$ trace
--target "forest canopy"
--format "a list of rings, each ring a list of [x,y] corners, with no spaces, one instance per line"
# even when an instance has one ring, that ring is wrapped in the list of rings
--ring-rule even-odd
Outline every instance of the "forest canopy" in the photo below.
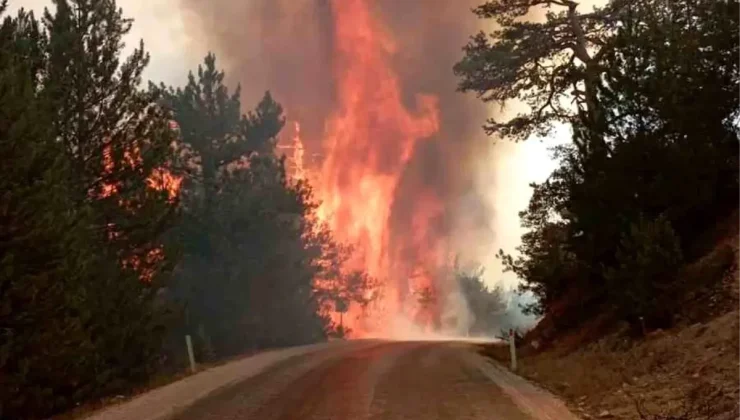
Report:
[[[113,0],[57,0],[53,11],[47,9],[40,19],[23,9],[15,16],[6,15],[7,1],[0,2],[0,157],[4,171],[0,181],[0,384],[0,418],[43,418],[105,396],[125,392],[157,375],[185,367],[184,334],[193,336],[198,361],[214,361],[259,348],[302,344],[323,340],[337,328],[326,313],[326,305],[339,299],[364,299],[361,289],[373,282],[362,272],[346,272],[343,266],[349,250],[318,222],[310,185],[287,178],[284,161],[275,151],[276,140],[286,120],[282,108],[267,91],[251,111],[243,112],[239,88],[230,90],[210,53],[183,88],[143,83],[142,75],[150,59],[142,43],[125,57],[122,44],[132,25]],[[352,294],[343,289],[317,290],[316,278],[331,279],[340,276],[356,276]]]
[[[528,311],[547,315],[562,328],[573,326],[599,312],[613,312],[636,327],[643,320],[648,327],[669,327],[687,287],[678,274],[682,267],[705,253],[711,244],[701,242],[701,234],[737,209],[738,199],[738,64],[739,41],[738,2],[707,0],[612,0],[590,11],[571,0],[490,0],[473,10],[477,16],[497,23],[494,32],[475,34],[464,48],[464,57],[454,68],[462,92],[473,92],[485,102],[522,101],[529,109],[506,121],[491,118],[484,127],[488,133],[505,139],[523,140],[534,134],[545,134],[560,123],[571,127],[573,142],[553,148],[559,166],[545,182],[532,185],[533,194],[528,206],[520,213],[522,226],[527,229],[516,256],[500,251],[505,266],[523,280],[521,291],[532,292],[539,299]],[[545,21],[528,21],[525,16],[546,11]]]

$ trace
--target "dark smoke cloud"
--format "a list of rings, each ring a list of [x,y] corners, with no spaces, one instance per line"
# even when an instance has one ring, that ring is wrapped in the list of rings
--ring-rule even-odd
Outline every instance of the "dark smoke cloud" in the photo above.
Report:
[[[435,0],[413,1],[381,0],[376,3],[376,10],[398,43],[398,52],[394,59],[394,66],[402,82],[407,106],[412,106],[415,93],[431,93],[439,97],[441,123],[439,132],[431,141],[419,142],[415,153],[402,178],[393,210],[393,231],[403,235],[403,227],[410,225],[411,213],[404,210],[413,208],[413,191],[421,185],[432,189],[448,209],[435,226],[437,236],[446,237],[453,233],[466,236],[472,233],[459,230],[481,231],[486,229],[492,213],[481,196],[476,199],[475,176],[471,163],[489,144],[481,130],[481,123],[486,117],[486,110],[475,98],[455,92],[457,81],[452,72],[452,65],[461,58],[461,48],[470,36],[479,30],[479,21],[469,10],[481,0]],[[460,209],[459,203],[465,195],[477,205]]]
[[[188,30],[191,37],[216,54],[221,66],[226,69],[228,82],[232,84],[240,83],[242,87],[242,96],[244,107],[251,107],[259,100],[264,91],[269,90],[286,108],[290,118],[301,121],[304,137],[317,142],[323,130],[324,118],[332,108],[334,97],[334,85],[331,68],[332,50],[332,18],[329,0],[180,0],[181,7],[185,9],[190,19]]]
[[[470,10],[482,0],[367,0],[398,43],[398,52],[392,63],[399,76],[407,108],[414,109],[415,95],[420,93],[433,94],[440,98],[441,131],[431,139],[420,141],[402,177],[392,209],[391,225],[392,235],[407,235],[415,209],[415,193],[422,190],[432,192],[447,208],[434,222],[429,237],[430,242],[455,234],[475,241],[494,234],[487,229],[494,212],[479,193],[472,164],[491,146],[480,127],[488,111],[475,98],[456,92],[456,79],[452,72],[452,65],[461,58],[461,48],[470,36],[479,30],[480,23]],[[334,81],[332,77],[332,18],[330,0],[180,0],[182,6],[193,13],[192,35],[215,52],[225,67],[230,81],[242,84],[245,105],[253,104],[267,88],[286,108],[290,117],[301,120],[302,133],[309,151],[315,151],[324,129],[324,120],[332,112],[334,101]],[[414,254],[415,250],[403,249],[405,255]]]

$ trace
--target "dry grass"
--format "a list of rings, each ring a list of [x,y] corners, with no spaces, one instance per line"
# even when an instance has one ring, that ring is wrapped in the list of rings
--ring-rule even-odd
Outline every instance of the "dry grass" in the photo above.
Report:
[[[706,324],[696,324],[675,332],[656,332],[644,341],[634,342],[614,334],[582,349],[563,356],[553,349],[539,354],[520,357],[518,373],[563,397],[575,411],[582,413],[585,418],[596,417],[607,412],[616,419],[648,419],[652,420],[685,419],[737,419],[738,385],[740,378],[738,374],[738,311],[734,310]],[[486,348],[486,354],[508,364],[508,349],[504,346]]]
[[[737,236],[737,232],[733,237],[719,242],[716,249],[687,269],[686,273],[713,273],[715,268],[727,263],[728,245],[732,247],[733,266],[720,282],[704,277],[704,284],[688,297],[685,310],[677,326],[667,331],[658,330],[641,339],[630,339],[624,330],[607,334],[597,341],[585,345],[584,332],[599,328],[599,320],[595,319],[582,328],[567,335],[558,337],[543,351],[537,352],[527,345],[519,354],[519,374],[563,397],[573,410],[586,418],[640,419],[645,420],[734,420],[739,418],[738,403],[740,396],[740,313],[738,303]],[[482,352],[508,365],[509,354],[507,346],[488,346]]]
[[[639,419],[644,420],[699,420],[724,419],[736,419],[738,415],[737,403],[728,404],[724,390],[700,379],[690,390],[684,392],[682,399],[674,399],[668,406],[649,409],[641,399],[628,391],[624,392],[632,402]]]

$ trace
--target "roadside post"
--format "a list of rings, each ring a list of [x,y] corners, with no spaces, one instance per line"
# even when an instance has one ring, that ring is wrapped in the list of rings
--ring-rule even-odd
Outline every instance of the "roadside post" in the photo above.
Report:
[[[193,349],[191,337],[190,335],[186,335],[185,338],[186,338],[186,342],[189,359],[190,365],[190,369],[192,373],[196,373],[196,363],[195,361]]]
[[[345,329],[343,325],[343,314],[347,312],[349,308],[348,302],[341,298],[335,299],[335,309],[339,314],[340,318],[339,320],[340,322],[339,329],[342,335],[341,339],[346,339],[346,333]]]
[[[517,367],[516,348],[516,336],[514,330],[515,329],[510,329],[509,332],[510,355],[511,365],[511,369],[512,371],[516,371]]]

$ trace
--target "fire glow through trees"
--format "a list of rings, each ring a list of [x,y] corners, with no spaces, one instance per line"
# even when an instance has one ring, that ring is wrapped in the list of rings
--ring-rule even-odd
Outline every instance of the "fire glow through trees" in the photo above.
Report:
[[[296,178],[308,178],[320,202],[319,217],[330,226],[337,239],[356,248],[349,268],[365,270],[382,284],[380,298],[367,310],[352,305],[342,319],[354,336],[399,336],[399,324],[421,331],[439,330],[442,326],[461,322],[445,298],[454,288],[445,272],[454,254],[462,251],[452,236],[475,242],[479,236],[493,236],[489,226],[492,211],[476,190],[476,175],[466,168],[486,154],[488,144],[479,126],[487,113],[474,98],[466,98],[455,92],[456,83],[451,68],[468,36],[478,30],[470,9],[478,0],[455,1],[441,0],[410,1],[386,0],[255,0],[245,3],[232,0],[180,0],[197,19],[209,46],[217,45],[215,51],[232,82],[241,82],[246,107],[267,88],[286,107],[289,122],[282,134],[279,148],[287,155]],[[464,205],[464,216],[458,209]]]

